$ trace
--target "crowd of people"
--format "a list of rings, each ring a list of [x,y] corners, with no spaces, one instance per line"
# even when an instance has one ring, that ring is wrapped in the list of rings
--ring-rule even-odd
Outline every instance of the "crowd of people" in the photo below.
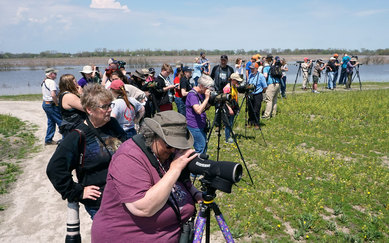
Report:
[[[327,89],[332,90],[336,89],[338,79],[338,85],[344,85],[344,89],[351,89],[351,86],[354,70],[359,64],[357,57],[351,57],[346,53],[344,53],[341,61],[339,61],[339,56],[336,52],[334,55],[330,57],[328,62],[325,62],[321,59],[316,60],[316,64],[314,64],[314,61],[305,56],[304,61],[305,62],[301,63],[301,68],[303,76],[303,80],[302,89],[307,91],[307,84],[309,81],[310,70],[314,69],[313,70],[312,77],[312,93],[320,93],[317,89],[317,85],[319,80],[322,76],[322,71],[325,71],[326,87]],[[339,73],[339,68],[340,70],[340,76]]]
[[[242,93],[247,100],[248,116],[248,126],[259,129],[261,119],[269,119],[277,115],[277,96],[286,97],[286,82],[288,66],[285,60],[280,57],[253,55],[247,63],[240,58],[236,59],[234,67],[228,65],[228,55],[221,55],[220,62],[212,67],[204,52],[199,57],[195,58],[192,66],[176,63],[175,71],[170,64],[163,64],[157,76],[154,68],[142,68],[129,73],[125,69],[126,63],[110,58],[103,74],[96,66],[90,65],[84,66],[80,72],[81,77],[78,81],[71,73],[60,76],[58,88],[55,81],[58,71],[53,68],[47,68],[42,86],[43,101],[42,106],[47,116],[47,131],[45,139],[45,145],[59,144],[47,167],[47,175],[55,188],[67,202],[81,202],[93,220],[92,235],[92,242],[118,242],[139,239],[143,240],[177,241],[180,235],[181,226],[194,214],[194,203],[202,201],[202,195],[190,182],[189,173],[184,173],[184,167],[198,154],[205,154],[207,150],[207,135],[210,125],[205,112],[213,105],[222,112],[215,115],[215,130],[220,131],[224,124],[226,144],[237,142],[231,131],[240,108],[238,94]],[[341,64],[337,60],[338,55],[334,55],[326,65],[322,60],[317,60],[313,74],[313,90],[317,92],[317,83],[322,71],[326,68],[328,73],[328,86],[331,90],[336,87],[337,69],[342,66],[339,83],[343,84],[347,76],[346,88],[350,86],[352,69],[359,63],[345,55]],[[307,87],[308,75],[307,71],[313,62],[306,57],[301,65],[304,79],[303,88]],[[58,142],[52,141],[57,125],[63,138]],[[261,115],[261,107],[263,100],[267,104]],[[77,180],[73,180],[72,170],[76,170]],[[178,112],[172,110],[174,102]],[[173,82],[169,79],[173,74]]]

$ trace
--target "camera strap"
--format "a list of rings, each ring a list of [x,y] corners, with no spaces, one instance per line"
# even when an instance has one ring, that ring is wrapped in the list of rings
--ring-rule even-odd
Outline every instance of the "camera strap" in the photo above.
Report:
[[[132,139],[137,146],[142,150],[147,157],[151,164],[156,170],[161,179],[163,175],[160,169],[159,164],[150,147],[145,144],[144,138],[142,134],[138,134],[134,136],[133,135]],[[171,207],[176,215],[178,221],[181,225],[181,216],[178,204],[176,200],[172,194],[172,192],[170,192],[170,196],[173,200],[175,202],[170,201],[168,198],[167,203],[170,207]]]

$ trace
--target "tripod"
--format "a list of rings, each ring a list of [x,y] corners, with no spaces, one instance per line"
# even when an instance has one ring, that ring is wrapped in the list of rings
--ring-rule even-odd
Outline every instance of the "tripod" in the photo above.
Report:
[[[298,76],[301,76],[302,68],[301,67],[301,63],[298,63],[298,67],[299,65],[295,80],[293,88],[293,93],[295,90],[296,85],[298,78]]]
[[[249,176],[252,185],[254,185],[252,178],[245,161],[242,153],[239,147],[239,145],[236,139],[235,133],[234,133],[232,128],[229,122],[228,116],[227,115],[223,108],[225,104],[225,103],[222,102],[220,103],[215,104],[215,117],[214,119],[208,135],[206,144],[205,148],[205,152],[207,150],[211,135],[216,122],[218,122],[220,128],[221,126],[221,121],[224,121],[225,125],[230,129],[232,137],[237,148],[246,170]],[[217,132],[217,140],[218,138],[217,145],[217,161],[219,161],[220,143],[221,132],[220,134],[221,129],[219,128]]]
[[[296,85],[298,78],[298,76],[301,76],[302,69],[301,64],[303,63],[298,62],[299,67],[296,75],[295,82],[293,88],[293,93],[295,90]],[[312,85],[310,83],[309,79],[312,71],[313,63],[309,66],[309,67],[307,75],[307,85],[312,91]]]
[[[196,220],[195,227],[195,233],[194,237],[193,242],[197,243],[201,243],[205,225],[206,231],[206,243],[210,243],[210,210],[213,210],[220,229],[222,232],[226,242],[234,242],[230,231],[218,206],[214,201],[215,196],[216,198],[216,192],[215,194],[216,189],[211,186],[211,182],[204,178],[201,180],[203,197],[204,201],[200,203],[200,211]]]
[[[354,80],[356,76],[357,77],[358,77],[360,88],[361,91],[362,89],[362,85],[360,77],[359,70],[360,65],[361,65],[363,64],[358,64],[355,68],[356,72],[352,78],[351,84]]]
[[[246,136],[247,131],[248,121],[247,117],[248,109],[249,106],[247,105],[249,104],[252,111],[254,111],[252,104],[249,100],[250,97],[247,91],[245,93],[244,99],[243,97],[240,107],[239,105],[239,109],[234,119],[233,126],[235,123],[235,121],[239,114],[242,108],[243,104],[245,104],[245,138],[247,135]],[[261,133],[262,137],[266,147],[267,147],[267,144],[262,131],[261,127],[259,125],[259,129]],[[254,116],[256,124],[260,124],[259,123],[258,117],[254,115]]]

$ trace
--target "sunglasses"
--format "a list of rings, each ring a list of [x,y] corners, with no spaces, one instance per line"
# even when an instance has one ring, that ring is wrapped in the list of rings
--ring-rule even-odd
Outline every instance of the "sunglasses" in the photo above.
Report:
[[[108,103],[110,104],[105,104],[100,106],[96,106],[102,109],[107,111],[110,107],[112,110],[115,106],[115,103]]]

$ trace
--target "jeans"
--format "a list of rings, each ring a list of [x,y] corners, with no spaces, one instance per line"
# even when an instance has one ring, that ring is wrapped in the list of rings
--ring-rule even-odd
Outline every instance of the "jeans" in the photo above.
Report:
[[[183,100],[183,98],[175,97],[175,101],[177,108],[178,112],[183,115],[186,116],[186,106]]]
[[[230,124],[225,124],[225,141],[226,141],[230,138],[231,132],[233,125],[233,123],[235,115],[228,115],[228,123]]]
[[[88,213],[91,217],[92,221],[94,217],[98,210],[98,208],[94,208],[86,206],[85,207],[85,208]]]
[[[280,91],[281,89],[281,95],[282,97],[286,97],[286,78],[288,77],[284,76],[281,78],[280,86],[281,85]]]
[[[336,88],[336,81],[334,79],[334,72],[328,72],[328,87],[329,89],[333,89]]]
[[[341,74],[339,79],[339,83],[337,84],[346,84],[347,75],[346,68],[341,68]]]
[[[126,131],[125,131],[127,135],[127,139],[130,139],[131,138],[137,134],[135,128],[132,128],[130,129]]]
[[[54,104],[55,103],[49,104],[45,104],[47,103],[43,102],[42,107],[46,114],[48,120],[47,125],[48,126],[47,129],[45,139],[45,143],[51,143],[54,136],[56,127],[56,123],[58,127],[61,125],[62,119],[60,112],[59,107]]]
[[[197,86],[198,86],[198,81],[199,77],[200,76],[194,78],[194,85]]]
[[[334,80],[333,78],[334,82],[335,83],[336,83],[338,76],[339,72],[338,67],[336,71],[334,71]]]
[[[188,129],[191,133],[194,139],[194,145],[195,152],[201,154],[206,153],[206,134],[202,128],[194,128],[187,126]]]

